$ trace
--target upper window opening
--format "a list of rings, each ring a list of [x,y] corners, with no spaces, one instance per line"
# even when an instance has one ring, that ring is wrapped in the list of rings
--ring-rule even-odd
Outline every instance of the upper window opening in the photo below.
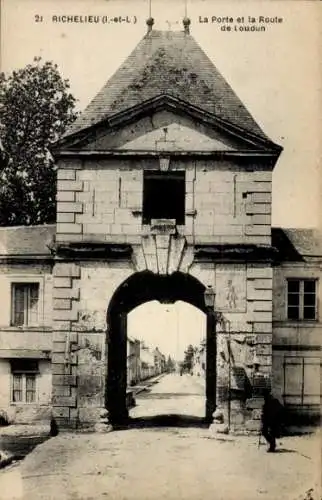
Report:
[[[174,219],[177,225],[184,225],[185,221],[185,172],[172,172],[144,171],[143,199],[143,224],[150,224],[152,219]]]
[[[39,294],[39,283],[12,283],[12,313],[11,322],[13,326],[33,326],[38,324]]]
[[[316,280],[312,279],[290,279],[288,282],[288,292],[287,315],[288,319],[295,320],[314,320],[317,318],[316,293]]]

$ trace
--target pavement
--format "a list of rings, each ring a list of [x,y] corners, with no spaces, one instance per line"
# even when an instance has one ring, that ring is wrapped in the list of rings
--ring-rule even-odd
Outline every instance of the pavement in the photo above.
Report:
[[[163,415],[179,415],[185,417],[189,417],[192,419],[203,419],[205,415],[205,380],[200,377],[187,375],[187,374],[180,376],[174,372],[159,379],[158,383],[146,388],[144,391],[137,394],[136,399],[137,404],[130,412],[130,417],[136,419],[147,419]]]
[[[133,386],[128,387],[127,392],[132,392],[134,397],[160,381],[165,375],[161,374],[154,377],[145,380],[140,382],[140,383]]]
[[[266,453],[266,446],[258,447],[258,439],[254,436],[226,436],[212,435],[209,430],[199,426],[175,427],[156,427],[131,428],[104,434],[76,434],[62,433],[36,447],[20,465],[14,465],[0,472],[0,499],[5,500],[12,499],[31,500],[85,500],[96,499],[119,500],[202,500],[273,500],[278,499],[301,500],[321,500],[318,484],[321,463],[319,463],[321,438],[319,433],[297,437],[286,437],[278,441],[278,453]],[[138,418],[169,407],[177,413],[183,412],[193,416],[198,409],[201,388],[197,389],[197,382],[184,376],[171,375],[163,378],[138,400],[134,411]],[[192,407],[188,407],[188,388],[190,384]],[[307,493],[312,487],[314,492]]]

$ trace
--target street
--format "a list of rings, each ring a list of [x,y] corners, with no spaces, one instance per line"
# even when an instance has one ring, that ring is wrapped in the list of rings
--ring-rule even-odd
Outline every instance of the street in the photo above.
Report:
[[[168,415],[180,415],[194,419],[202,419],[205,415],[205,381],[202,377],[192,376],[185,374],[181,376],[176,373],[168,374],[161,378],[159,382],[144,391],[139,393],[136,397],[136,406],[130,412],[130,417],[142,419]]]
[[[92,500],[96,499],[117,500],[200,500],[274,500],[278,498],[293,500],[319,500],[318,492],[320,438],[318,434],[299,437],[286,437],[279,440],[277,454],[267,453],[264,445],[259,448],[257,436],[232,436],[214,435],[197,420],[204,415],[204,384],[202,378],[185,375],[170,374],[166,376],[137,397],[137,406],[131,410],[131,418],[143,422],[140,426],[108,433],[62,433],[38,446],[20,463],[0,471],[0,500]],[[194,417],[194,425],[180,425],[188,419]],[[177,420],[166,420],[169,416],[180,415]],[[308,497],[306,492],[313,487],[315,493]]]

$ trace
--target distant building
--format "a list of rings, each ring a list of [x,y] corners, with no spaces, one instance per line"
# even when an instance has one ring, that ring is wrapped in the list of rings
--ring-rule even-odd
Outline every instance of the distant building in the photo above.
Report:
[[[157,375],[163,373],[165,370],[166,364],[166,360],[165,355],[161,353],[158,348],[155,348],[154,350],[154,354],[155,374]]]
[[[141,371],[141,380],[144,380],[155,375],[155,359],[153,350],[147,346],[142,342],[141,343],[140,356],[141,368],[140,373]]]
[[[127,337],[127,383],[129,386],[137,384],[140,380],[141,375],[140,370],[140,341],[131,337]]]

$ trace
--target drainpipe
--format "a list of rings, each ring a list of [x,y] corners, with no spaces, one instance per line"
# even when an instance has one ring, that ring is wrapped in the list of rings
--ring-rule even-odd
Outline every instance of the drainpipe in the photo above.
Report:
[[[195,245],[195,193],[196,175],[196,160],[194,160],[194,174],[192,182],[193,182],[192,197],[193,195],[192,206],[192,213],[193,221],[192,225],[193,241],[193,245]]]
[[[230,321],[228,321],[228,349],[229,357],[228,355],[229,360],[229,364],[228,369],[229,367],[228,380],[228,429],[230,432],[231,424],[231,338],[230,333],[231,335],[230,325]]]

